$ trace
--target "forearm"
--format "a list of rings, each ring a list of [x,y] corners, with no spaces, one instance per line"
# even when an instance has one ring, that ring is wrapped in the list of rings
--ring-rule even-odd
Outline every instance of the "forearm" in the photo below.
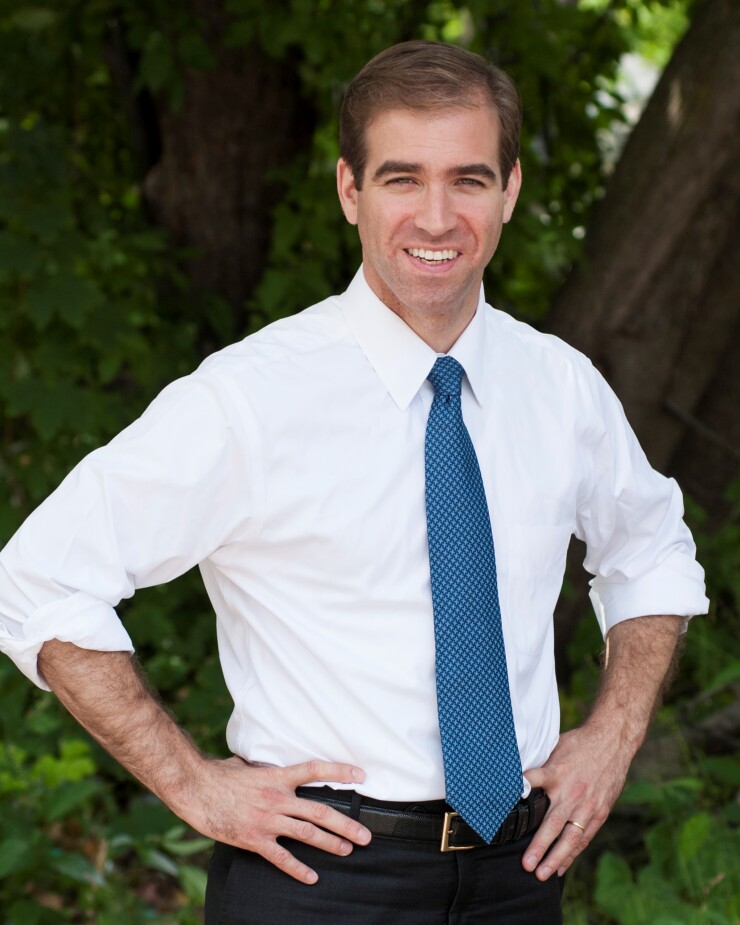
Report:
[[[608,633],[604,670],[597,697],[585,725],[605,731],[615,738],[613,743],[629,763],[643,741],[650,722],[674,673],[678,657],[678,643],[682,619],[667,615],[641,617],[619,623]]]
[[[40,672],[59,699],[78,721],[114,758],[172,809],[181,814],[188,802],[188,789],[205,759],[192,741],[155,698],[137,669],[135,662],[128,653],[92,651],[53,639],[44,645],[39,655]]]
[[[306,883],[315,883],[318,876],[276,840],[281,836],[296,839],[337,855],[350,854],[353,842],[367,845],[371,834],[358,823],[323,804],[297,798],[296,787],[315,782],[358,783],[364,779],[364,771],[354,766],[317,760],[286,768],[258,767],[235,757],[221,761],[206,758],[151,693],[128,653],[90,651],[54,639],[44,645],[39,656],[40,673],[67,709],[114,757],[177,814],[203,835],[258,853],[291,876]]]
[[[551,801],[550,809],[524,858],[525,869],[537,872],[538,878],[544,880],[554,872],[563,873],[594,836],[606,819],[622,790],[630,764],[645,735],[675,661],[682,619],[671,616],[645,616],[622,622],[613,627],[607,636],[607,655],[602,680],[592,711],[583,725],[562,735],[547,762],[542,767],[525,772],[531,786],[545,789]]]

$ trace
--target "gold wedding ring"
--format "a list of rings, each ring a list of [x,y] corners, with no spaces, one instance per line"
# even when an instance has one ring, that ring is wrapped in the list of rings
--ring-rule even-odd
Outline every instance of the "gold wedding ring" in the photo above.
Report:
[[[585,827],[577,822],[573,820],[569,820],[570,824],[574,825],[576,827],[583,833],[585,833]]]

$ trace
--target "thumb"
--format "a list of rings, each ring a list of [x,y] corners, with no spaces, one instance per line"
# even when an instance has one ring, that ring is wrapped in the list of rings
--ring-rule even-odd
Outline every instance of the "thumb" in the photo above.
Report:
[[[545,768],[541,767],[528,770],[523,775],[530,784],[532,788],[541,788],[546,789],[546,785],[548,778],[548,774]]]

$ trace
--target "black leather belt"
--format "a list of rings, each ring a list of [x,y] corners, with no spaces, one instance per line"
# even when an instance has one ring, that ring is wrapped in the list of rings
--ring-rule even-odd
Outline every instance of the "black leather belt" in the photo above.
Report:
[[[393,804],[362,798],[358,810],[352,812],[353,792],[321,788],[301,787],[296,791],[300,797],[325,803],[344,814],[353,816],[375,836],[438,845],[442,852],[472,849],[486,844],[454,810],[442,803],[439,812],[428,812],[422,803],[418,810],[411,804]],[[520,801],[507,816],[490,844],[494,846],[514,841],[534,831],[541,824],[550,802],[543,790],[536,788],[526,798]]]

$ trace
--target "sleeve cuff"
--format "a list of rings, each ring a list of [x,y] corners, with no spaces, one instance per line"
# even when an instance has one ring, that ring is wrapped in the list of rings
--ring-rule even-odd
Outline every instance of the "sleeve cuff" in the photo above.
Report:
[[[84,593],[78,592],[60,601],[52,602],[38,609],[23,626],[23,637],[12,636],[0,621],[0,650],[10,657],[22,673],[41,689],[51,690],[38,671],[38,654],[44,643],[52,639],[73,643],[81,648],[99,651],[135,651],[132,642],[113,607],[105,602]]]
[[[675,552],[644,576],[619,581],[597,577],[591,580],[590,598],[603,635],[618,623],[636,617],[654,615],[672,615],[684,617],[684,631],[691,616],[708,613],[709,601],[705,594],[704,571],[693,558]]]

